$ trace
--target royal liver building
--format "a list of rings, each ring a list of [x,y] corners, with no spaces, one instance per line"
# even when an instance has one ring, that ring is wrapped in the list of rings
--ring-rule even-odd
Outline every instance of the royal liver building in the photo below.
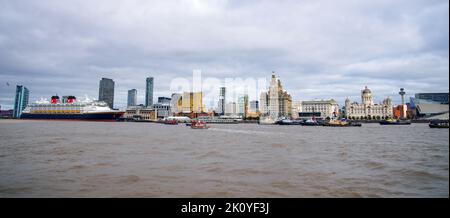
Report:
[[[355,102],[351,103],[348,97],[345,102],[345,114],[347,118],[354,119],[380,119],[389,118],[393,117],[393,110],[392,101],[389,97],[383,100],[382,104],[373,104],[373,97],[370,89],[366,86],[364,90],[361,91],[361,100],[362,100],[361,104]]]
[[[290,95],[284,90],[279,79],[273,74],[271,80],[268,92],[262,92],[260,96],[260,101],[261,121],[266,122],[274,122],[278,119],[283,117],[290,118],[292,114],[292,99]]]

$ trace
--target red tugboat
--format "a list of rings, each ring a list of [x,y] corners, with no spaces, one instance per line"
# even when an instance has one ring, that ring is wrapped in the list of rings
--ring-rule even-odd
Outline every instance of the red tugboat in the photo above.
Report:
[[[194,129],[207,129],[210,127],[208,126],[207,126],[205,122],[201,121],[192,121],[191,128]]]

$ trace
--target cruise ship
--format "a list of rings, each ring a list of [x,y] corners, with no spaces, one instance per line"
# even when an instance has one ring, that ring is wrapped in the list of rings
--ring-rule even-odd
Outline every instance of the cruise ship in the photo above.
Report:
[[[113,110],[104,102],[91,100],[86,97],[84,100],[78,101],[75,96],[63,96],[62,102],[58,96],[52,96],[51,101],[45,100],[41,100],[29,105],[24,109],[20,118],[23,119],[52,119],[75,120],[87,120],[110,121],[114,121],[122,116],[124,113],[123,111]]]

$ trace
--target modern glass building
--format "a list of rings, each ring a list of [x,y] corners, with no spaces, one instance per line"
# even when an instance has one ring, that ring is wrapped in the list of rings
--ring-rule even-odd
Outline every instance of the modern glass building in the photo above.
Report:
[[[128,90],[128,96],[127,103],[127,107],[134,106],[138,105],[137,104],[137,90],[135,89],[130,89],[132,90]]]
[[[145,106],[151,106],[153,103],[153,91],[154,81],[153,77],[150,77],[146,78],[146,85],[145,102]]]
[[[103,78],[100,80],[99,91],[99,101],[103,101],[107,103],[110,108],[113,109],[114,103],[114,86],[115,84],[113,80],[108,78]]]
[[[220,92],[218,106],[218,113],[221,115],[225,115],[225,109],[226,97],[225,99],[226,95],[226,87],[220,87]]]
[[[21,85],[17,85],[16,88],[15,102],[14,105],[13,118],[20,118],[22,112],[28,104],[29,100],[29,90],[25,87]]]
[[[449,104],[449,93],[416,93],[415,96],[415,102],[413,102],[417,104],[424,103],[432,103],[445,104]]]
[[[238,115],[244,116],[245,118],[248,112],[248,95],[240,95],[238,98]]]

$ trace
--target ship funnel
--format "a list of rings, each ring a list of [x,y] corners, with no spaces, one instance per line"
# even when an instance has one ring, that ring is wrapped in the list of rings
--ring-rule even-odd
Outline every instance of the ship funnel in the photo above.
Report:
[[[59,101],[59,96],[55,95],[56,96],[52,96],[51,99],[51,103],[53,104],[57,104]]]
[[[67,103],[75,103],[73,102],[77,99],[76,98],[75,96],[68,96],[67,101]]]

